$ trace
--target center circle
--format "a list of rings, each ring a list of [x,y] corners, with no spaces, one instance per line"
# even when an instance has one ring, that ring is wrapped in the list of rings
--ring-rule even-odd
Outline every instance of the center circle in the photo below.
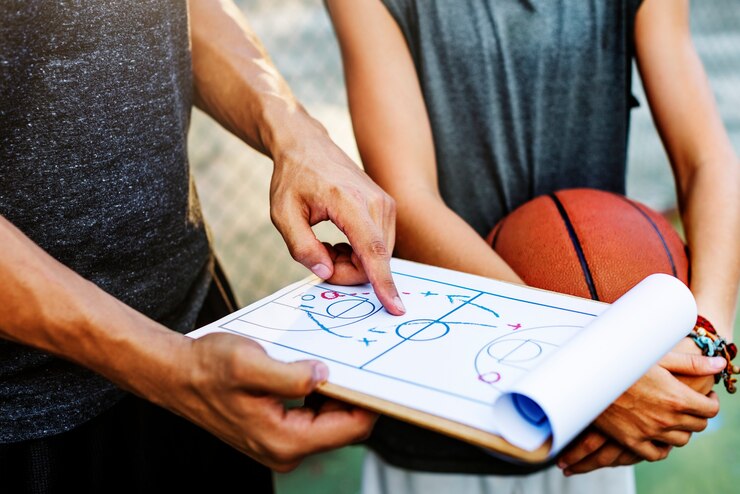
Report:
[[[325,309],[328,315],[337,319],[355,319],[365,317],[373,313],[375,309],[375,305],[366,300],[356,299],[344,299],[332,303]]]
[[[405,322],[396,327],[396,334],[401,338],[405,340],[418,341],[428,341],[440,338],[446,335],[449,331],[449,326],[443,322],[427,319],[419,319]]]

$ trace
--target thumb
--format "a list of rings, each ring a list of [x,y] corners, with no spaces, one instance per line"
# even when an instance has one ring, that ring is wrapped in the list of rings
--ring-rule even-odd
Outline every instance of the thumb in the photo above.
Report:
[[[676,352],[669,352],[660,361],[661,366],[673,374],[678,374],[698,376],[708,376],[716,374],[726,367],[726,360],[722,357],[709,357],[692,354]]]
[[[301,398],[311,393],[320,384],[327,380],[329,373],[328,367],[323,362],[312,360],[307,360],[288,363],[281,362],[264,355],[265,358],[258,361],[252,361],[249,369],[245,369],[245,378],[241,385],[253,392],[263,393],[289,399]]]

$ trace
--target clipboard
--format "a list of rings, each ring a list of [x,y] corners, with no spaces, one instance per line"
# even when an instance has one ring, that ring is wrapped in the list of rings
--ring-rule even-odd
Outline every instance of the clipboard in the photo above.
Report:
[[[287,362],[308,359],[320,359],[330,368],[329,380],[317,389],[322,394],[474,444],[494,454],[517,462],[538,463],[552,458],[691,330],[696,319],[696,304],[688,288],[676,278],[661,274],[650,275],[611,305],[603,303],[393,258],[392,273],[408,311],[402,316],[392,316],[383,309],[370,285],[348,287],[332,285],[313,276],[292,284],[221,319],[187,334],[194,339],[213,332],[229,332],[258,341],[272,358]],[[590,372],[599,367],[613,372]]]

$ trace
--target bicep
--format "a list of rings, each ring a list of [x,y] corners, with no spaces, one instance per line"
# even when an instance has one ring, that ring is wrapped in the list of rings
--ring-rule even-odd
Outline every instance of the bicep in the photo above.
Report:
[[[383,188],[397,199],[410,192],[409,188],[437,194],[436,175],[433,140],[425,105],[414,65],[405,40],[396,22],[379,0],[326,0],[341,49],[352,121],[359,151],[366,171]]]

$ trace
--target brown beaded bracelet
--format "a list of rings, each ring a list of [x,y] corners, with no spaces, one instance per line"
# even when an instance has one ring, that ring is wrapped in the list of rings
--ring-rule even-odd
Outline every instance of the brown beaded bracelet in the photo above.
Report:
[[[737,379],[733,377],[733,374],[740,374],[740,368],[732,363],[737,354],[737,346],[733,343],[727,343],[723,337],[719,336],[711,323],[704,317],[698,316],[697,321],[693,330],[688,336],[695,342],[705,356],[721,356],[725,358],[727,362],[725,369],[715,375],[715,384],[722,380],[726,389],[730,393],[735,393],[736,389],[735,383]]]

